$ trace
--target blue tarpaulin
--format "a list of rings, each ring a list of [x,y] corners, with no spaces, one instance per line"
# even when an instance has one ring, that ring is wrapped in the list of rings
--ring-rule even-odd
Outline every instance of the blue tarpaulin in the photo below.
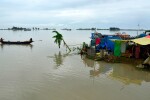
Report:
[[[107,50],[114,51],[114,42],[109,39],[115,39],[120,40],[122,39],[118,36],[105,36],[103,42],[101,42],[102,48],[104,48],[105,48],[106,46]],[[104,46],[105,46],[105,47],[104,47]]]
[[[97,46],[96,47],[96,51],[100,51],[100,49],[106,49],[113,52],[114,50],[114,42],[109,39],[115,39],[120,40],[122,39],[118,36],[112,35],[104,35],[103,38],[101,38],[102,36],[100,32],[99,35],[101,39],[101,41],[99,45]],[[91,33],[91,46],[95,46],[95,33]]]

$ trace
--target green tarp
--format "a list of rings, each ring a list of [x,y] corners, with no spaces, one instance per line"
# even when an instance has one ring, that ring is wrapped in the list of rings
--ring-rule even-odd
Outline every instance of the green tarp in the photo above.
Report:
[[[119,41],[115,40],[114,52],[114,56],[121,56],[121,41]]]

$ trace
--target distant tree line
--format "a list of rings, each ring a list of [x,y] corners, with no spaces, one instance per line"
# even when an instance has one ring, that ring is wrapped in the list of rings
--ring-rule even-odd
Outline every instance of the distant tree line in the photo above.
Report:
[[[27,28],[17,27],[13,26],[14,27],[8,29],[12,30],[25,30]]]
[[[29,28],[17,27],[13,26],[12,28],[8,28],[8,30],[15,30],[13,31],[18,30],[32,30]],[[34,27],[31,29],[36,30],[40,30],[40,28]]]
[[[78,30],[96,30],[96,28],[78,28],[80,29],[75,29]]]
[[[112,31],[119,31],[120,29],[121,28],[114,27],[110,27],[109,30]]]
[[[14,30],[12,31],[23,30],[32,30],[29,28],[17,27],[13,26],[12,28],[8,28],[8,30]]]

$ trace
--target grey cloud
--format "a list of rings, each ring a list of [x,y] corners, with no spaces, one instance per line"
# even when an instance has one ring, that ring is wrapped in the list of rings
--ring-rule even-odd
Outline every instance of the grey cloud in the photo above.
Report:
[[[56,25],[60,24],[63,25],[68,24],[76,26],[100,26],[106,26],[108,27],[112,25],[126,27],[136,27],[137,23],[139,23],[145,27],[150,27],[149,23],[150,17],[150,13],[149,15],[150,9],[150,1],[148,0],[58,0],[60,1],[52,0],[0,0],[0,10],[1,14],[0,15],[1,19],[0,20],[1,24],[14,23],[27,24],[44,24],[53,23],[51,24]]]

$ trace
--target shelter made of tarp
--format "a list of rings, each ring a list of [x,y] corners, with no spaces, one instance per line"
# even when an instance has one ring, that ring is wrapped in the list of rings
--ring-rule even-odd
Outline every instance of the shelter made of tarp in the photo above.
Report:
[[[136,43],[140,45],[146,45],[150,44],[150,35],[148,35],[148,36],[140,38],[129,40]]]
[[[106,36],[104,37],[105,41],[106,47],[108,50],[114,51],[114,43],[115,42],[111,41],[111,39],[114,40],[112,39],[116,40],[120,40],[122,39],[118,36]]]
[[[103,49],[107,48],[107,50],[114,51],[114,42],[109,39],[115,39],[119,40],[122,39],[118,36],[111,36],[105,35],[103,39],[102,37],[101,40],[100,44],[96,47],[97,51],[101,49]]]

